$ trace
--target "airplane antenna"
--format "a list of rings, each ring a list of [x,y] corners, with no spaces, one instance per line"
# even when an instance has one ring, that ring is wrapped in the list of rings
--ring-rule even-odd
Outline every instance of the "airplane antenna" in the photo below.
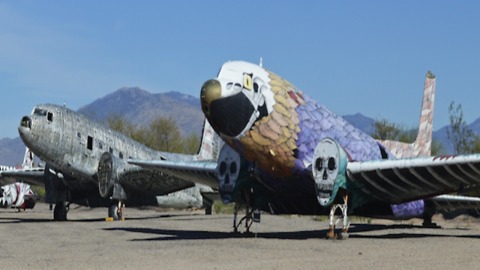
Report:
[[[263,67],[263,61],[262,57],[260,57],[260,61],[259,66],[262,67]]]

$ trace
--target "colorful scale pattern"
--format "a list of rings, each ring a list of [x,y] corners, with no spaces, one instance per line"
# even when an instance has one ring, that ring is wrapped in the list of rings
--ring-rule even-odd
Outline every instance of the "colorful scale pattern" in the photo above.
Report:
[[[323,106],[319,105],[313,100],[306,96],[286,80],[273,73],[269,72],[271,90],[274,95],[275,102],[272,113],[256,122],[251,130],[247,131],[240,141],[244,146],[242,152],[248,160],[256,161],[257,166],[265,172],[281,178],[285,178],[305,173],[305,169],[310,165],[313,159],[313,152],[318,142],[327,136],[340,143],[351,159],[361,161],[381,158],[378,143],[368,135],[355,128],[342,118],[337,116]]]

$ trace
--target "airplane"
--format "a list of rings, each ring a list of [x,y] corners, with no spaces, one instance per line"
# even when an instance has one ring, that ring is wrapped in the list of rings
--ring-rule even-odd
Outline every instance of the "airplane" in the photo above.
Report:
[[[34,107],[31,114],[22,117],[18,130],[21,138],[27,147],[47,164],[40,175],[46,189],[45,202],[55,205],[53,213],[53,221],[66,221],[70,203],[95,207],[108,207],[108,218],[115,220],[122,219],[124,206],[158,205],[172,207],[206,207],[206,213],[210,212],[214,196],[214,190],[203,184],[200,177],[198,183],[147,170],[137,166],[128,164],[126,160],[134,158],[185,161],[215,160],[221,141],[206,121],[200,149],[197,155],[188,155],[155,151],[76,112],[65,107],[51,104],[41,104]]]
[[[34,165],[34,155],[27,146],[26,148],[23,161],[21,166],[16,167],[0,165],[0,182],[2,185],[0,188],[2,192],[0,194],[0,206],[5,208],[10,207],[18,209],[18,210],[33,209],[36,203],[39,199],[39,196],[35,195],[29,184],[17,181],[20,180],[37,185],[44,183],[39,180],[43,173],[43,167]]]
[[[311,98],[283,78],[259,65],[241,61],[232,61],[224,63],[216,78],[208,80],[202,85],[200,95],[202,109],[206,118],[216,132],[226,143],[221,151],[215,174],[219,181],[218,188],[224,202],[235,202],[234,231],[244,219],[247,232],[260,210],[276,214],[329,215],[328,239],[347,239],[349,225],[348,216],[352,215],[396,219],[424,218],[424,226],[436,226],[431,221],[432,215],[440,210],[479,207],[480,198],[445,195],[480,184],[480,154],[430,157],[435,77],[430,71],[426,76],[418,138],[411,144],[396,142],[379,142]],[[176,164],[162,160],[150,160],[132,159],[128,163],[183,178],[192,178],[201,171],[195,164]],[[247,209],[244,217],[237,223],[237,213],[242,207]],[[342,225],[339,230],[334,226],[341,221]],[[212,171],[213,165],[207,171]]]
[[[0,185],[6,185],[14,183],[21,179],[21,181],[29,184],[36,185],[43,185],[43,179],[40,178],[44,173],[44,166],[34,165],[34,155],[27,146],[26,148],[23,161],[21,166],[16,167],[10,166],[0,166]]]
[[[39,198],[32,190],[30,185],[25,183],[19,182],[14,183],[5,185],[0,187],[2,191],[0,195],[0,206],[5,208],[9,207],[14,208],[20,210],[33,209],[36,203]]]

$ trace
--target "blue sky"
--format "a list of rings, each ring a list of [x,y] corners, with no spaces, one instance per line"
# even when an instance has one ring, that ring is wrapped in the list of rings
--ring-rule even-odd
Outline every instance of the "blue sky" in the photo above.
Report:
[[[434,130],[449,123],[448,106],[451,101],[462,105],[466,121],[471,122],[480,116],[478,108],[480,93],[477,79],[480,72],[480,1],[210,1],[47,1],[0,1],[0,86],[2,98],[0,109],[0,138],[18,136],[17,127],[22,116],[30,113],[35,104],[46,103],[66,104],[74,110],[124,86],[136,86],[153,93],[177,91],[197,96],[204,81],[215,76],[222,64],[229,60],[243,60],[257,63],[262,56],[264,66],[288,80],[309,95],[340,115],[361,113],[376,119],[384,118],[405,127],[415,127],[418,122],[424,78],[427,70],[432,70],[437,77]]]

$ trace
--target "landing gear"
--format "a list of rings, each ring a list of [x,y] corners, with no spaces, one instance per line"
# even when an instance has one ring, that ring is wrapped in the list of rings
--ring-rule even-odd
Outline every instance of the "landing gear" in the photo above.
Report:
[[[212,205],[208,206],[205,208],[205,215],[211,215],[212,213]]]
[[[57,221],[66,221],[67,219],[67,213],[69,209],[68,204],[67,204],[64,202],[58,202],[55,204],[53,216],[55,218],[52,220]]]
[[[108,210],[108,217],[114,220],[123,220],[123,216],[124,204],[122,201],[118,201],[118,202],[111,205]]]
[[[344,204],[336,204],[332,205],[329,217],[329,230],[327,234],[327,239],[339,239],[344,240],[348,238],[348,230],[350,223],[349,223],[347,214],[348,208],[347,204],[348,202],[348,195],[345,191],[341,191]],[[339,221],[343,221],[343,225],[341,231],[340,230],[337,235],[335,232],[335,226]],[[341,210],[342,215],[341,219],[334,215],[338,208]]]
[[[436,224],[437,223],[432,222],[432,218],[435,213],[436,213],[436,208],[432,201],[426,200],[424,202],[424,209],[423,221],[424,219],[422,226],[425,228],[442,228]]]
[[[246,233],[250,233],[250,228],[253,223],[253,211],[248,205],[246,208],[246,212],[244,216],[237,222],[237,218],[238,212],[244,207],[236,205],[235,204],[234,214],[234,218],[233,223],[234,231],[236,234],[239,230],[238,229],[244,220],[245,222],[245,231]]]
[[[238,196],[241,198],[235,203],[234,214],[233,227],[235,233],[239,232],[239,228],[241,224],[245,221],[245,232],[250,234],[250,228],[254,221],[259,223],[260,219],[260,211],[256,209],[255,210],[251,207],[253,200],[253,189],[245,189],[241,192],[243,196]],[[240,210],[245,209],[245,214],[237,223],[237,216]]]

